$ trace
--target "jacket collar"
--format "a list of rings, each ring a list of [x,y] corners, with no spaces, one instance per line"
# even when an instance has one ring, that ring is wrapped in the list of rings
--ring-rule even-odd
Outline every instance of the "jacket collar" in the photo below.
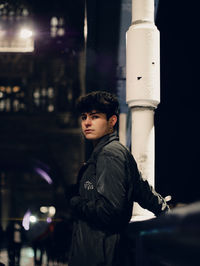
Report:
[[[96,158],[96,157],[102,148],[109,143],[115,140],[119,140],[119,137],[118,137],[116,132],[113,132],[113,133],[106,135],[101,138],[98,143],[95,147],[88,162],[94,161]]]

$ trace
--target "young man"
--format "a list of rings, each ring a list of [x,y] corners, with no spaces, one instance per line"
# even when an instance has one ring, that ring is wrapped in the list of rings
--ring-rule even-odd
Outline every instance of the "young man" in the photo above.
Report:
[[[169,208],[164,199],[149,186],[148,182],[143,180],[138,171],[136,163],[131,153],[120,143],[116,134],[115,129],[118,117],[118,99],[108,92],[97,91],[84,96],[79,100],[78,109],[81,115],[81,121],[82,131],[86,139],[93,141],[94,149],[90,158],[80,170],[78,178],[78,194],[72,198],[70,202],[73,214],[77,218],[74,228],[69,266],[112,266],[121,265],[119,258],[120,251],[119,246],[121,235],[126,228],[132,215],[132,210],[134,201],[139,203],[142,207],[147,209],[158,215]]]

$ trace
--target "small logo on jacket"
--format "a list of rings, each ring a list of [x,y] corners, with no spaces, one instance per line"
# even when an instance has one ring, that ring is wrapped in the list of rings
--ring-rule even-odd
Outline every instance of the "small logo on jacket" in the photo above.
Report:
[[[84,184],[84,188],[87,190],[93,190],[94,188],[93,184],[89,181],[86,181]]]

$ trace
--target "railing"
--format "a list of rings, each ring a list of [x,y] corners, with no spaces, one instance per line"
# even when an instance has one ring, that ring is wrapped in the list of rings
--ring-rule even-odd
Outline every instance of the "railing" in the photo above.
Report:
[[[144,221],[130,223],[124,240],[125,263],[123,264],[126,266],[196,266],[200,265],[200,202],[196,202],[182,207],[178,207],[171,210],[171,212],[156,218]]]

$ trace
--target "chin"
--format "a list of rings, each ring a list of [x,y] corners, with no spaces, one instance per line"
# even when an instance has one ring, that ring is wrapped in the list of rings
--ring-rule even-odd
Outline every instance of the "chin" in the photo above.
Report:
[[[98,139],[94,136],[87,134],[89,135],[85,135],[85,138],[88,140],[94,140]]]

